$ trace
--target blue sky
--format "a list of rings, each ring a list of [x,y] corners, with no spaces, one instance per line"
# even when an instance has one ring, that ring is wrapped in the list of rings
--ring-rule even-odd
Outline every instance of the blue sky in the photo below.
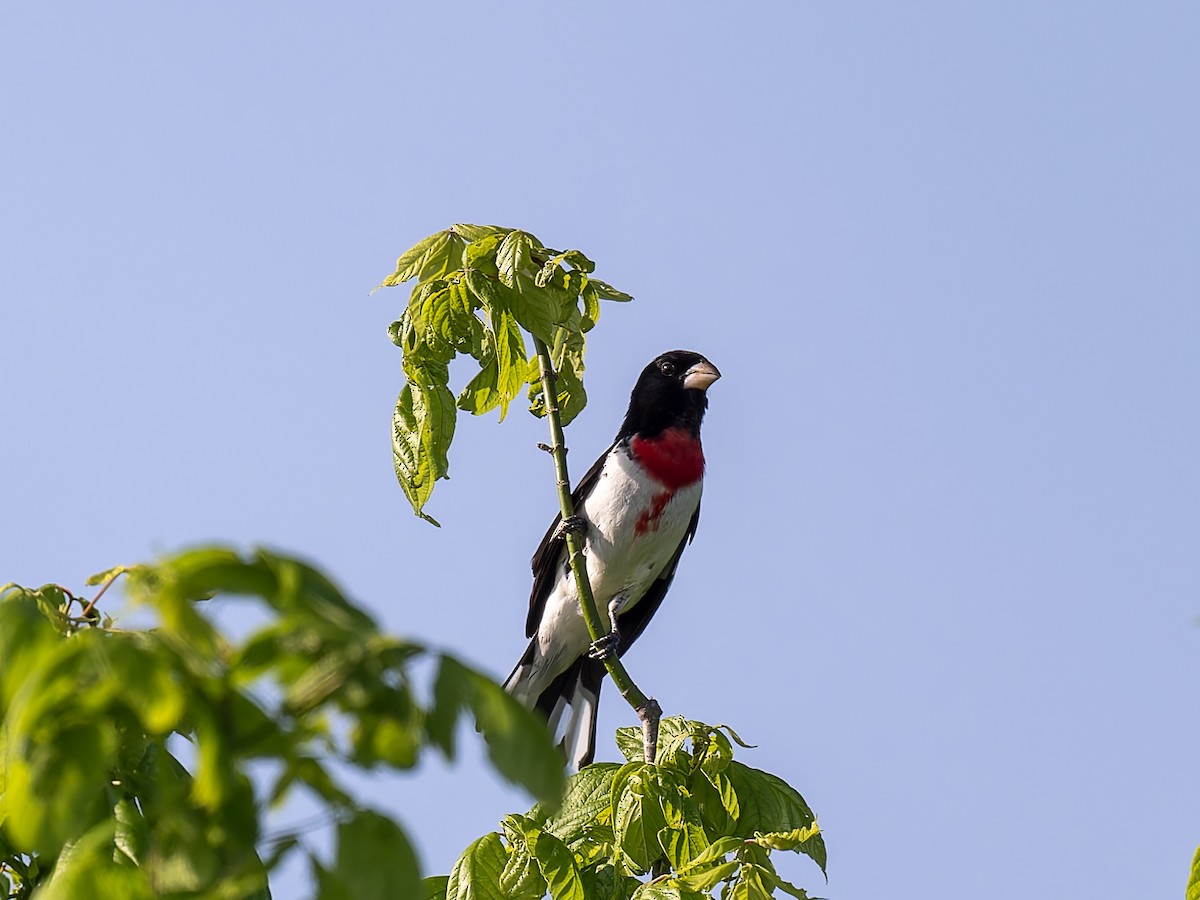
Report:
[[[316,559],[391,630],[424,638],[502,678],[522,649],[529,557],[555,507],[541,423],[526,414],[461,422],[446,481],[430,503],[441,531],[413,518],[390,470],[389,417],[403,375],[386,333],[406,294],[367,294],[410,243],[455,221],[509,224],[594,256],[599,275],[638,298],[607,309],[589,349],[589,409],[567,432],[577,470],[612,438],[638,369],[665,348],[697,348],[721,368],[704,434],[709,464],[702,523],[666,604],[627,662],[668,712],[730,723],[758,747],[741,758],[794,782],[818,812],[830,850],[830,883],[799,861],[787,873],[827,897],[1178,896],[1200,833],[1195,706],[1200,653],[1200,436],[1195,403],[1200,381],[1199,7],[1187,2],[1108,3],[720,4],[51,3],[5,4],[0,20],[5,135],[0,212],[0,333],[3,337],[0,581],[81,583],[91,572],[200,541],[264,542]],[[399,816],[415,835],[427,872],[445,872],[464,845],[528,801],[495,782],[471,748],[459,764],[363,785],[364,797]],[[601,738],[631,718],[610,689],[602,708]],[[304,872],[288,870],[276,896],[296,895]]]

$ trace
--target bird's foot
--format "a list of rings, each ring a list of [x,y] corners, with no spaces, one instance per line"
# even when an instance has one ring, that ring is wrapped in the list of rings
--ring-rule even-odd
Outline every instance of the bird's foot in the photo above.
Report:
[[[618,652],[620,645],[620,635],[615,629],[591,644],[588,653],[589,658],[602,661],[613,656]]]
[[[587,521],[582,515],[574,515],[561,521],[553,534],[553,540],[558,540],[564,538],[569,533],[574,533],[578,535],[582,535],[586,533],[588,525]]]

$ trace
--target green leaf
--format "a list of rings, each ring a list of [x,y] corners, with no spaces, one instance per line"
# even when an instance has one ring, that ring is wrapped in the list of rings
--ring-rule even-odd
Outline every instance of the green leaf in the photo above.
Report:
[[[548,887],[539,867],[530,852],[523,835],[514,831],[509,825],[507,816],[502,824],[510,843],[508,858],[499,883],[504,896],[512,900],[542,900]]]
[[[491,313],[491,325],[496,338],[497,388],[500,395],[501,422],[505,416],[509,402],[519,394],[525,383],[527,374],[527,363],[524,342],[514,317],[510,312],[493,309]]]
[[[709,784],[713,787],[719,797],[721,805],[729,817],[736,821],[740,815],[740,807],[737,795],[729,778],[724,772],[711,773],[706,771],[704,775]]]
[[[542,719],[509,696],[499,685],[447,655],[442,655],[434,686],[433,705],[429,712],[426,727],[431,741],[450,757],[453,753],[455,729],[460,709],[469,709],[486,742],[490,759],[502,776],[528,790],[546,804],[557,804],[564,784],[563,762]]]
[[[376,291],[383,287],[399,285],[417,276],[429,255],[431,248],[437,243],[442,232],[438,232],[423,239],[403,253],[398,259],[395,272],[374,289]]]
[[[665,853],[668,861],[675,870],[686,865],[704,851],[711,844],[703,828],[698,822],[687,821],[676,827],[672,826],[664,829],[659,833],[658,842]]]
[[[560,321],[559,306],[547,292],[532,285],[527,278],[522,277],[518,280],[517,288],[509,298],[509,305],[518,323],[537,338],[548,344],[553,342],[556,330]]]
[[[424,281],[432,280],[458,268],[467,241],[452,229],[438,232],[423,239],[398,258],[395,272],[373,290],[398,285],[419,276]]]
[[[613,825],[615,841],[639,870],[645,872],[664,852],[657,838],[666,827],[660,796],[660,788],[651,763],[627,763],[613,778]]]
[[[340,889],[348,900],[391,900],[398,897],[417,897],[421,891],[417,860],[410,844],[403,832],[393,821],[371,810],[359,810],[350,821],[339,825],[336,859],[332,873]]]
[[[0,603],[0,660],[4,661],[0,669],[0,709],[8,709],[17,693],[31,676],[40,669],[62,640],[60,633],[42,613],[32,591],[16,587],[6,590]]]
[[[815,816],[801,795],[778,777],[735,761],[730,764],[727,773],[738,799],[741,813],[737,821],[736,834],[750,838],[756,833],[789,832],[815,825]],[[824,873],[826,868],[826,851],[822,835],[818,833],[795,849],[813,859]]]
[[[597,822],[611,821],[612,801],[612,780],[622,766],[616,763],[592,763],[570,777],[567,781],[560,808],[551,816],[540,806],[531,813],[532,818],[543,823],[544,830],[553,834],[573,849],[578,841],[585,837]]]
[[[507,234],[496,252],[496,261],[500,282],[514,291],[518,288],[518,276],[524,273],[530,264],[530,251],[531,247],[529,236],[524,232],[516,230]]]
[[[619,727],[616,731],[615,741],[619,750],[628,762],[633,763],[644,762],[644,746],[642,728],[633,726]]]
[[[707,891],[727,880],[741,865],[739,860],[726,861],[698,870],[691,870],[690,874],[677,874],[674,879],[679,885],[698,891]]]
[[[445,900],[507,900],[500,887],[500,878],[508,858],[499,834],[493,832],[483,836],[471,844],[458,859],[448,879]]]
[[[773,895],[770,887],[764,882],[761,870],[753,866],[743,865],[739,872],[739,876],[729,893],[730,900],[771,900]]]
[[[573,270],[580,273],[590,273],[594,271],[595,265],[585,254],[577,250],[570,250],[555,254],[546,259],[536,277],[535,281],[539,287],[545,286],[557,275],[561,264],[565,262],[572,266]]]
[[[665,881],[655,881],[642,885],[633,894],[630,900],[686,900],[698,895],[690,892],[685,894],[675,879],[669,879]]]
[[[754,836],[755,843],[773,850],[797,851],[820,832],[819,825],[815,824],[785,832],[759,833]]]
[[[113,859],[113,821],[105,821],[78,840],[66,845],[56,860],[49,878],[36,892],[37,900],[111,900],[116,897],[125,900],[150,900],[157,895],[151,890],[146,870]]]
[[[473,242],[477,241],[488,235],[494,234],[505,235],[513,229],[500,226],[490,225],[459,224],[451,225],[451,230],[462,236],[466,241]]]
[[[491,356],[462,391],[457,400],[458,407],[475,415],[482,415],[499,406],[502,399],[499,388],[499,370],[495,358]]]
[[[618,290],[612,286],[598,279],[590,278],[589,283],[595,286],[597,292],[601,298],[618,302],[628,302],[633,300],[632,295],[626,293]]]
[[[463,250],[462,263],[467,272],[477,271],[494,277],[498,276],[498,264],[496,258],[498,246],[503,242],[505,234],[499,233],[491,233],[474,240]]]
[[[24,852],[38,851],[53,855],[64,843],[81,837],[88,829],[109,815],[106,794],[111,778],[107,771],[115,762],[118,740],[114,724],[99,718],[62,714],[71,708],[71,699],[78,691],[86,672],[86,647],[74,640],[62,644],[30,678],[28,688],[9,710],[7,719],[4,808],[7,813],[5,826],[15,845]]]
[[[146,821],[133,798],[126,796],[119,799],[113,808],[113,819],[115,823],[114,845],[117,852],[136,866],[142,864],[149,837]]]
[[[581,329],[585,333],[591,330],[599,320],[601,312],[599,290],[588,280],[581,289],[581,296],[583,303],[583,309]]]
[[[540,829],[534,821],[524,816],[512,815],[506,817],[502,824],[515,854],[523,847],[536,863],[544,884],[548,889],[553,900],[585,900],[584,888],[574,856],[569,848],[555,836]]]
[[[570,424],[586,405],[587,399],[582,381],[576,366],[574,364],[564,366],[558,371],[556,385],[561,423],[564,427]],[[581,362],[577,368],[581,370]]]
[[[99,585],[112,580],[136,567],[130,566],[119,565],[89,576],[84,583],[89,586]]]
[[[1200,848],[1199,846],[1192,860],[1191,874],[1187,882],[1186,895],[1186,900],[1200,900]]]
[[[445,900],[448,886],[449,876],[444,875],[440,876],[430,876],[423,879],[422,884],[425,900]]]
[[[407,383],[398,398],[393,421],[393,458],[397,476],[416,514],[435,525],[440,524],[422,511],[431,494],[435,480],[446,477],[448,467],[448,450],[454,435],[456,409],[453,396],[444,384],[418,385]]]

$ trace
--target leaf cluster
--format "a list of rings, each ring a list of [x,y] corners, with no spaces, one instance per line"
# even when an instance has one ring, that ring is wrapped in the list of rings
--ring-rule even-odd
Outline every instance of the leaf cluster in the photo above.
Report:
[[[526,388],[532,413],[542,415],[545,409],[536,354],[525,344],[526,333],[550,347],[557,378],[555,392],[564,425],[585,408],[586,396],[582,381],[587,334],[600,317],[600,300],[629,301],[632,297],[593,277],[594,263],[579,250],[558,251],[547,247],[529,232],[493,226],[457,224],[424,239],[399,257],[395,271],[378,286],[396,286],[417,278],[404,313],[388,329],[392,340],[402,351],[406,382],[398,398],[393,419],[393,456],[397,477],[417,515],[437,525],[423,510],[437,480],[448,476],[448,454],[460,409],[478,416],[498,408],[502,421],[511,402]],[[472,357],[480,368],[455,398],[449,388],[449,364],[459,353]]]
[[[803,797],[779,778],[734,760],[731,739],[742,743],[730,729],[669,716],[662,721],[656,762],[642,761],[642,739],[638,728],[618,729],[617,742],[628,762],[592,764],[569,779],[560,807],[535,806],[528,814],[506,816],[499,831],[481,837],[465,850],[448,876],[425,879],[427,897],[442,900],[536,900],[548,895],[555,900],[598,898],[623,900],[697,900],[717,897],[742,900],[787,895],[803,899],[809,894],[780,877],[770,857],[773,850],[793,851],[808,856],[825,872],[826,850],[816,819]]]
[[[356,802],[338,776],[339,770],[410,770],[428,747],[453,757],[457,722],[465,712],[475,719],[498,771],[549,803],[560,796],[563,768],[541,721],[506,695],[500,687],[452,657],[380,632],[375,622],[320,572],[296,559],[263,550],[244,555],[224,547],[205,547],[127,570],[127,592],[156,622],[149,630],[124,630],[57,585],[33,589],[9,585],[0,590],[0,885],[8,897],[69,898],[266,897],[267,874],[293,851],[307,854],[322,898],[415,896],[420,890],[417,863],[408,839],[394,822]],[[322,805],[328,824],[338,824],[333,863],[322,863],[305,842],[305,827],[264,835],[262,816],[296,791],[306,792]],[[241,595],[258,604],[266,622],[239,641],[220,633],[205,609],[216,595]],[[432,696],[424,701],[410,669],[421,658],[434,670]],[[119,571],[104,573],[105,588]]]

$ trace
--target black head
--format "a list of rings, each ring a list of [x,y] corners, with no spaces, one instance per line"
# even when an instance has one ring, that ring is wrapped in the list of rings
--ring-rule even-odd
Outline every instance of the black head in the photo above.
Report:
[[[684,428],[698,435],[702,419],[707,406],[706,389],[721,376],[716,367],[697,352],[675,350],[660,355],[643,370],[631,394],[629,407],[618,438],[624,438],[637,434],[647,438],[653,437],[670,427]]]

